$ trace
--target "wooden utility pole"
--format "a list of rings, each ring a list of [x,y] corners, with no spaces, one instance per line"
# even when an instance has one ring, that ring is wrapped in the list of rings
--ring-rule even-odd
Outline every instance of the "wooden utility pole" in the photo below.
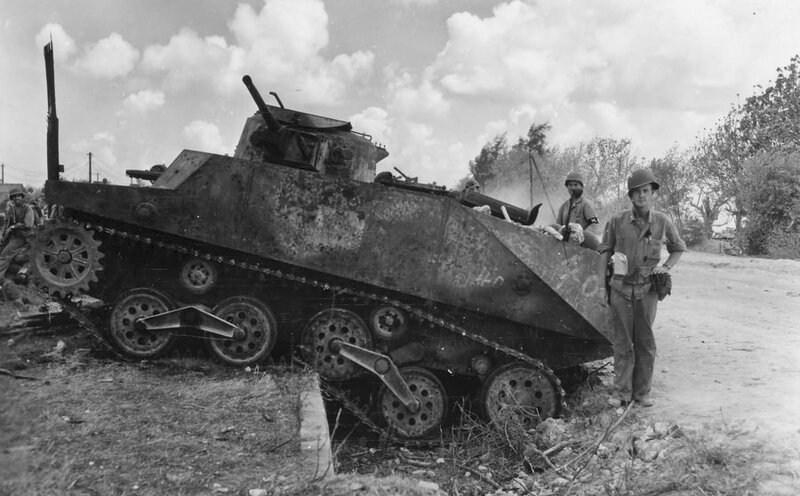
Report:
[[[92,183],[92,152],[88,152],[88,156],[89,172],[89,183]]]
[[[0,163],[0,184],[4,184],[4,169],[5,165],[4,163]]]
[[[44,54],[46,74],[48,110],[47,117],[47,150],[48,180],[59,180],[59,172],[63,171],[59,163],[58,120],[56,110],[53,46],[52,39],[44,48]]]

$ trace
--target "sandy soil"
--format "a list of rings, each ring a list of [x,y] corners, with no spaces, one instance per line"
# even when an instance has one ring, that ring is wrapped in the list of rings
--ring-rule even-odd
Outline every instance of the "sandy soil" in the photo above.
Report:
[[[655,418],[674,421],[686,426],[725,425],[743,429],[777,447],[800,449],[800,261],[755,259],[694,252],[687,252],[673,271],[673,294],[660,303],[656,320],[658,352],[653,395],[656,405],[647,412]]]

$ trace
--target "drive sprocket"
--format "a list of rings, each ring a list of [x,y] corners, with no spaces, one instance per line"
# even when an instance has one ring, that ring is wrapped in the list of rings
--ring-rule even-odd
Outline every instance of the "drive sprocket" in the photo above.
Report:
[[[101,262],[103,255],[100,250],[101,242],[94,237],[94,233],[76,222],[57,220],[46,223],[32,240],[30,257],[32,270],[39,285],[47,288],[50,295],[58,295],[65,297],[89,290],[89,285],[98,280],[98,272],[103,269]]]

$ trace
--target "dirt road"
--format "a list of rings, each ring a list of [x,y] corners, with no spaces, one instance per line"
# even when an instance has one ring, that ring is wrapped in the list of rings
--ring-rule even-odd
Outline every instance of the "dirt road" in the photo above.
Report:
[[[657,405],[647,412],[654,417],[675,421],[683,425],[701,426],[711,424],[743,429],[777,447],[800,450],[800,261],[741,258],[688,251],[673,272],[673,294],[659,305],[656,327],[658,350],[653,396]]]

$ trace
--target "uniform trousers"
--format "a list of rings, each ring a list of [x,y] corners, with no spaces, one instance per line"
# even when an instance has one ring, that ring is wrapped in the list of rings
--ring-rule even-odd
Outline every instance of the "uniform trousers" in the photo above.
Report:
[[[12,236],[5,247],[0,254],[0,284],[1,286],[7,270],[14,259],[19,255],[25,253],[28,247],[28,242],[26,238],[18,236]]]
[[[618,395],[623,401],[639,400],[650,393],[656,353],[656,345],[652,327],[656,314],[658,299],[657,293],[649,291],[642,294],[635,294],[633,285],[626,284],[622,286],[623,291],[611,289],[610,302],[614,314],[615,328],[613,343],[614,357],[614,384]]]

